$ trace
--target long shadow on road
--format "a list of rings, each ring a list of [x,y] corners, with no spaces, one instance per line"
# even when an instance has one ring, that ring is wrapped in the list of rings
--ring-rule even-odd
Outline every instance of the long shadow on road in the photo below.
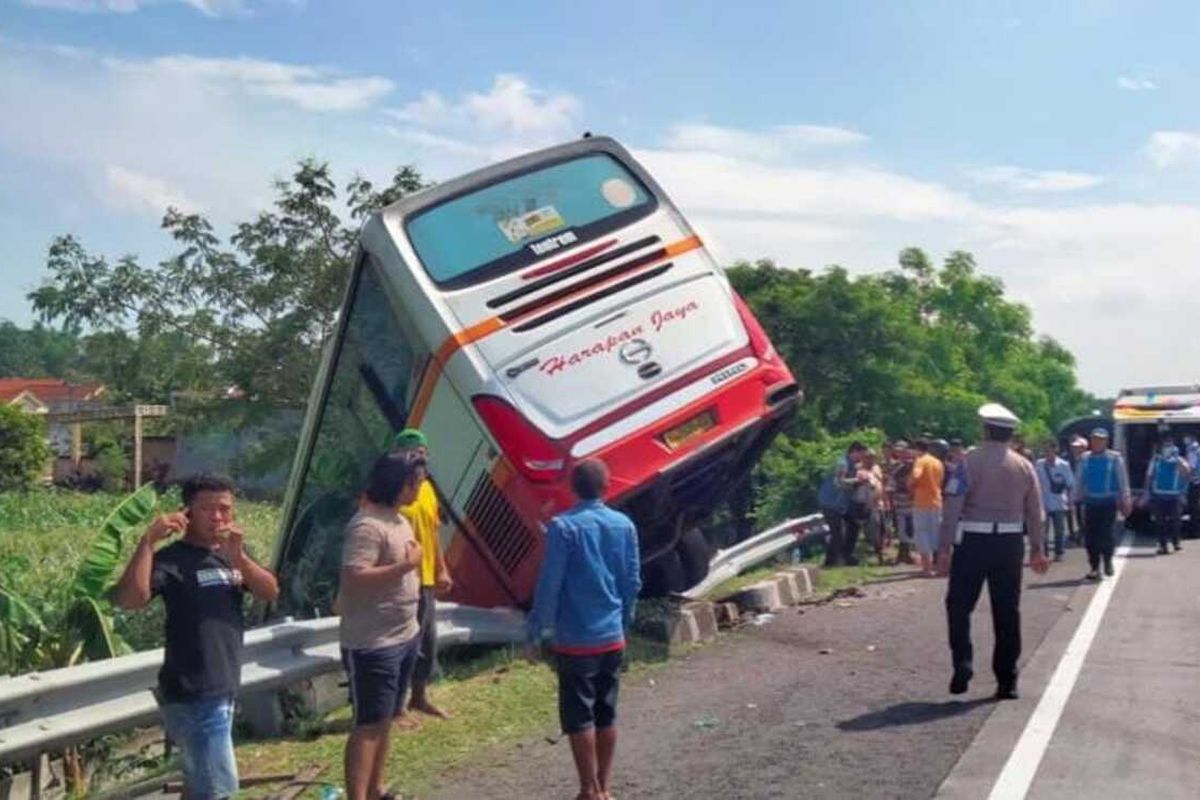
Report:
[[[851,719],[837,723],[836,727],[842,731],[855,732],[872,731],[890,727],[921,724],[966,713],[978,706],[995,702],[990,698],[980,698],[968,701],[948,701],[939,703],[923,702],[908,702],[900,703],[879,711],[870,712]]]

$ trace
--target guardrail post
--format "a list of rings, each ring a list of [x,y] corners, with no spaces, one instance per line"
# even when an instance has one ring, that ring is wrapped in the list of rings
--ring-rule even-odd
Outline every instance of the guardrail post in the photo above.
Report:
[[[285,732],[285,720],[278,690],[246,693],[240,700],[242,720],[256,737],[269,738],[282,736]]]

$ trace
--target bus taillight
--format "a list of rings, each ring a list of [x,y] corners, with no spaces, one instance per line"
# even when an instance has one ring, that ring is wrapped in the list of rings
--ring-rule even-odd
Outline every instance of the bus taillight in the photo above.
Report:
[[[566,454],[559,444],[539,431],[515,409],[505,401],[490,395],[477,395],[472,399],[476,410],[514,467],[532,482],[550,482],[560,478],[566,462]]]
[[[751,346],[756,355],[763,360],[770,361],[776,360],[777,356],[773,346],[761,325],[745,302],[738,293],[734,292],[733,295],[736,309],[749,337]]]

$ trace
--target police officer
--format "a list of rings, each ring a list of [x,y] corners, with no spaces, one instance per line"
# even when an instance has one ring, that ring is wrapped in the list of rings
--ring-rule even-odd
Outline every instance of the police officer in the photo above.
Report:
[[[1118,510],[1127,517],[1132,509],[1130,486],[1124,457],[1117,451],[1108,449],[1108,431],[1103,428],[1096,428],[1091,432],[1088,451],[1081,458],[1077,466],[1074,490],[1076,501],[1082,503],[1084,508],[1084,540],[1088,555],[1090,570],[1086,577],[1092,581],[1101,579],[1100,567],[1103,560],[1104,574],[1113,576],[1114,526]]]
[[[1159,452],[1152,458],[1146,472],[1144,484],[1145,490],[1144,495],[1152,516],[1158,540],[1158,554],[1165,555],[1169,553],[1168,542],[1173,544],[1175,551],[1180,551],[1181,516],[1191,472],[1189,464],[1180,454],[1172,439],[1167,438],[1162,441]]]
[[[998,683],[996,699],[1017,699],[1017,663],[1021,650],[1019,605],[1026,534],[1030,537],[1030,566],[1041,575],[1049,566],[1043,547],[1044,526],[1040,489],[1032,464],[1009,447],[1019,418],[1003,406],[990,402],[978,410],[984,429],[984,442],[965,456],[965,492],[948,500],[939,553],[939,572],[950,575],[946,603],[953,671],[950,693],[963,694],[973,676],[973,648],[970,635],[970,619],[985,581],[988,585],[995,639],[992,667]]]

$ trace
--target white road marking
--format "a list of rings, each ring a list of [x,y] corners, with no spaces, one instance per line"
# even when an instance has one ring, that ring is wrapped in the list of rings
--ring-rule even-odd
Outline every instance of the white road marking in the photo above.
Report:
[[[1095,591],[1083,618],[1066,649],[1039,702],[997,779],[989,796],[989,800],[1022,800],[1026,797],[1079,675],[1125,565],[1126,557],[1132,548],[1132,537],[1127,533],[1122,540],[1114,559],[1114,575],[1104,580]]]

